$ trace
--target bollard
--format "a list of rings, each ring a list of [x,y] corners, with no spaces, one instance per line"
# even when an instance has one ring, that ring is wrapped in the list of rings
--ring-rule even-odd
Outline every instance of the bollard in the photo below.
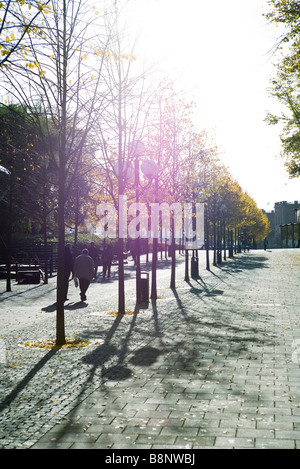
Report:
[[[198,267],[198,258],[193,256],[191,259],[191,277],[194,278],[198,278],[199,274]]]
[[[149,273],[147,272],[141,272],[141,276],[140,283],[141,287],[141,302],[144,303],[149,303]],[[141,277],[145,275],[145,278]]]

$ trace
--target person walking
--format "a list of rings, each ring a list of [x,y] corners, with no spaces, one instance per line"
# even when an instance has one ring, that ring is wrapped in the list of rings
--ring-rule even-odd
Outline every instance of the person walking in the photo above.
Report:
[[[76,257],[74,265],[74,275],[78,278],[79,282],[81,301],[86,301],[86,293],[92,280],[94,276],[95,268],[94,261],[89,255],[88,249],[83,249],[81,254]]]
[[[268,241],[267,237],[265,237],[264,242],[264,250],[266,250],[268,245]]]
[[[113,251],[111,246],[110,245],[106,245],[103,251],[102,257],[103,269],[103,278],[105,278],[107,272],[108,278],[110,278],[111,264],[112,264],[113,256]]]
[[[64,301],[66,301],[69,299],[67,298],[68,292],[70,274],[72,273],[72,277],[74,273],[74,263],[72,254],[71,249],[71,244],[67,243],[65,247],[64,256],[64,290],[65,292]]]
[[[96,280],[97,276],[97,272],[99,263],[99,254],[98,250],[95,245],[94,242],[91,242],[88,250],[89,256],[93,259],[95,267],[94,272],[94,277]]]

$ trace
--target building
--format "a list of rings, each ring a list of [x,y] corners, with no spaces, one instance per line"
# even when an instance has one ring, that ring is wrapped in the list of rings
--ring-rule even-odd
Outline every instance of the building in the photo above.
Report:
[[[292,202],[283,201],[275,203],[274,210],[270,212],[265,212],[269,220],[271,228],[271,232],[268,237],[268,248],[274,248],[297,247],[300,236],[300,202],[296,201]],[[299,215],[297,221],[297,214]]]
[[[270,234],[268,236],[268,247],[271,248],[278,247],[277,245],[276,247],[275,236],[275,211],[273,210],[269,212],[265,212],[263,209],[263,211],[266,215],[269,221],[271,230]],[[262,242],[260,247],[264,246]]]

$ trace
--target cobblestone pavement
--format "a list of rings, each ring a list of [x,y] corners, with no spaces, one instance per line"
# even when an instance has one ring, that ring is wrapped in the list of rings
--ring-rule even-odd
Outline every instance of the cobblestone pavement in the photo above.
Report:
[[[200,278],[185,283],[183,258],[179,256],[176,290],[170,290],[170,263],[162,262],[158,282],[158,300],[134,312],[135,286],[132,265],[126,269],[126,293],[128,314],[121,316],[110,314],[117,309],[117,287],[116,270],[109,282],[99,279],[90,286],[87,302],[79,303],[78,291],[70,282],[69,299],[65,306],[66,336],[90,339],[92,344],[81,348],[42,349],[22,346],[22,343],[55,337],[55,277],[46,285],[22,286],[14,284],[11,293],[6,293],[4,280],[0,282],[0,363],[1,385],[0,420],[0,448],[146,449],[253,448],[300,448],[300,442],[300,250],[255,251],[240,254],[209,271],[205,270],[204,252],[200,257]]]

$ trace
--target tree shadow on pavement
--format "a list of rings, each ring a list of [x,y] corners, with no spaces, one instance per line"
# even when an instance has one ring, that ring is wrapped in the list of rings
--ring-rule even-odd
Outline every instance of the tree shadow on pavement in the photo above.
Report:
[[[132,380],[134,368],[135,374],[143,373],[143,368],[152,366],[158,361],[162,361],[166,373],[162,388],[169,385],[178,395],[191,380],[204,378],[208,382],[220,387],[224,384],[224,393],[228,388],[228,377],[234,374],[235,360],[248,356],[251,361],[256,359],[253,345],[258,351],[260,346],[273,346],[274,338],[271,332],[259,334],[259,322],[255,320],[262,317],[260,311],[253,310],[248,313],[245,306],[241,312],[235,312],[236,318],[232,316],[232,305],[222,303],[224,291],[210,286],[201,279],[197,279],[195,284],[190,282],[190,290],[172,289],[176,302],[173,315],[174,299],[166,314],[164,303],[155,300],[151,301],[153,316],[148,328],[139,330],[138,318],[140,311],[136,311],[122,329],[124,315],[118,315],[105,334],[104,342],[82,357],[81,362],[89,366],[84,382],[80,383],[80,389],[72,405],[73,410],[69,413],[67,426],[72,424],[76,415],[76,408],[86,396],[89,389],[94,390],[96,385],[101,390],[103,383],[109,380],[118,382]],[[219,268],[233,275],[244,269],[251,270],[268,267],[264,256],[252,257],[244,256],[222,265]],[[197,310],[193,307],[195,298],[200,299],[206,296],[206,304],[197,301]],[[237,386],[233,392],[242,396],[244,390]],[[87,333],[100,337],[102,331],[96,330]],[[168,383],[168,369],[173,371]],[[138,393],[138,381],[134,390]],[[135,333],[140,334],[136,342]],[[173,379],[176,383],[176,388],[173,388]],[[117,332],[120,336],[118,341],[116,337]],[[104,392],[109,392],[109,385]]]
[[[127,344],[129,339],[128,334],[131,335],[131,331],[128,332],[127,337],[124,338],[122,348],[120,349],[110,343],[118,328],[124,316],[120,314],[116,316],[116,318],[110,329],[106,334],[104,342],[93,350],[92,352],[86,355],[82,358],[82,362],[92,366],[89,372],[89,375],[86,384],[92,381],[97,370],[97,369],[101,368],[101,376],[104,376],[114,368],[111,364],[111,359],[117,356],[118,358],[118,367],[122,366],[124,358],[126,354]],[[128,377],[126,372],[119,374]],[[133,316],[133,321],[135,321],[134,315]],[[97,335],[97,332],[93,333]]]
[[[234,257],[229,259],[229,262],[224,261],[216,266],[219,270],[229,273],[237,273],[241,272],[245,270],[249,270],[262,269],[269,268],[268,264],[267,266],[268,257],[264,256],[258,256],[249,254],[251,255],[244,255],[240,257]]]
[[[215,289],[210,289],[209,287],[203,280],[199,278],[200,279],[194,279],[194,281],[199,285],[195,286],[191,281],[187,281],[187,283],[190,287],[190,292],[191,292],[197,296],[200,297],[201,295],[206,297],[223,295],[224,291],[225,290]]]
[[[21,297],[19,296],[23,295],[26,297],[27,294],[32,294],[33,292],[37,293],[37,297],[39,298],[44,295],[49,295],[49,292],[51,292],[55,290],[57,285],[53,286],[45,286],[44,282],[39,284],[32,286],[29,284],[25,284],[26,289],[23,284],[23,289],[20,291],[4,292],[0,292],[0,302],[4,301],[8,299],[16,297]],[[21,285],[16,284],[16,285],[19,289]]]
[[[149,346],[145,346],[140,348],[135,351],[135,355],[128,361],[134,365],[141,366],[150,366],[157,361],[157,358],[163,353],[160,349]]]
[[[0,412],[2,411],[14,401],[24,388],[26,388],[30,382],[36,375],[57,352],[61,348],[56,347],[47,352],[46,354],[27,374],[20,382],[10,393],[4,400],[0,402]]]

